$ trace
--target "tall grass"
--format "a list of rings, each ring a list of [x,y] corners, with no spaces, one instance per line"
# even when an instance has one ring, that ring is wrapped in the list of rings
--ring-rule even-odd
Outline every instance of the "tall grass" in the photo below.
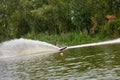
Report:
[[[101,36],[100,34],[93,36],[91,36],[87,34],[83,34],[75,32],[70,32],[72,33],[62,33],[58,35],[59,34],[50,34],[46,33],[34,34],[28,33],[28,34],[23,36],[23,38],[31,39],[43,41],[54,44],[66,45],[70,46],[68,45],[74,45],[88,43],[96,42],[101,41],[109,39],[108,38],[104,36]]]

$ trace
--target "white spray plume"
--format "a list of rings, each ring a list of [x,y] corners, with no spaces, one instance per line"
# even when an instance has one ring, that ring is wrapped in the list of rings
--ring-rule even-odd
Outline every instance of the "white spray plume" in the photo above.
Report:
[[[26,39],[20,38],[22,39],[16,39],[4,42],[0,44],[0,55],[7,56],[11,56],[15,55],[13,56],[20,55],[30,54],[37,53],[50,53],[48,52],[54,53],[59,51],[59,47],[53,45],[48,43],[36,40]]]

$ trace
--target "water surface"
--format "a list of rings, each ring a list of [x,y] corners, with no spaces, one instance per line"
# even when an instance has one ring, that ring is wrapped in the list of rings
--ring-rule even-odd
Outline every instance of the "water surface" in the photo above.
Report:
[[[35,56],[36,55],[26,56],[5,58],[1,58],[0,61],[0,80],[120,80],[120,44],[112,44],[110,45],[98,46],[82,48],[68,50],[64,52],[64,56],[62,58],[58,53],[50,54],[39,55]]]

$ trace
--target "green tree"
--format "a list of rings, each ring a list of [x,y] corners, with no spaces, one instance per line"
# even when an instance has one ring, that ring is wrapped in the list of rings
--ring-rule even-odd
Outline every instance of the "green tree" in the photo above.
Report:
[[[62,1],[58,0],[54,0],[54,1],[52,0],[48,0],[50,1],[46,1],[46,3],[41,6],[43,7],[40,7],[31,11],[33,16],[34,16],[35,20],[39,20],[40,24],[39,27],[40,25],[40,29],[37,30],[39,30],[41,31],[39,32],[48,30],[49,33],[54,33],[52,32],[57,33],[63,32],[69,29],[67,24],[70,20],[68,10],[69,12],[69,8],[68,4],[69,0],[60,0]]]

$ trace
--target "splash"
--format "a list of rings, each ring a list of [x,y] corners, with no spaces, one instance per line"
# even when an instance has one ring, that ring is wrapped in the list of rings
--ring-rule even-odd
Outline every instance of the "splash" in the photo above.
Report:
[[[118,39],[112,40],[100,42],[87,44],[78,45],[72,46],[67,47],[67,49],[78,48],[86,47],[95,46],[104,45],[111,44],[115,44],[120,43],[120,38]]]
[[[62,47],[60,48],[54,45],[44,42],[36,40],[26,39],[20,38],[22,39],[16,39],[4,42],[0,44],[0,58],[1,56],[3,57],[7,57],[20,56],[29,55],[36,54],[40,54],[38,55],[45,53],[43,54],[48,53],[46,54],[51,53],[55,53],[70,49],[77,48],[87,47],[94,46],[102,45],[113,44],[120,43],[120,39],[118,39],[107,41],[100,42],[96,43],[92,43],[79,45],[64,47]]]
[[[59,51],[59,47],[53,45],[45,42],[34,40],[26,39],[20,38],[22,39],[16,39],[4,42],[0,44],[0,56],[8,57],[13,56],[11,57],[15,56],[28,55],[38,53],[36,54],[40,53],[38,54],[43,53],[54,53]]]

